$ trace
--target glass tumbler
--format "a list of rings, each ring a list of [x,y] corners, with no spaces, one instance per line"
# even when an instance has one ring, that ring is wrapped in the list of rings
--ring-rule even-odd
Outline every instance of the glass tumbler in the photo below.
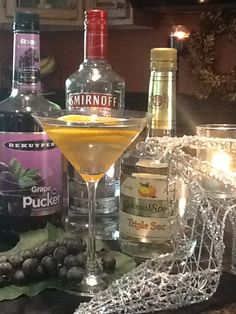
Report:
[[[224,237],[225,251],[223,259],[223,270],[236,274],[236,210],[230,210],[226,218],[224,233]],[[210,148],[200,149],[197,152],[197,156],[200,160],[204,160],[209,162],[213,167],[231,174],[236,176],[236,154],[232,152],[222,150],[218,150]],[[207,124],[203,125],[196,126],[196,134],[199,136],[204,137],[236,139],[236,124]],[[235,197],[235,206],[236,204],[236,198],[235,191],[216,180],[203,178],[202,184],[205,189],[206,193],[207,193],[215,198],[221,198],[225,199],[225,202],[232,201]]]

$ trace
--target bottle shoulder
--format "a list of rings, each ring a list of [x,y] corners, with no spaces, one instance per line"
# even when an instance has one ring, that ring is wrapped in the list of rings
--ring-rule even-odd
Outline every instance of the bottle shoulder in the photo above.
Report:
[[[147,150],[146,142],[139,142],[136,146],[136,147],[130,150],[124,154],[123,155],[121,159],[121,166],[122,172],[133,173],[133,172],[140,173],[151,173],[156,174],[160,173],[165,174],[167,165],[165,160],[162,160],[162,154],[154,156],[153,156],[151,152],[150,154],[148,148]]]
[[[85,62],[81,63],[81,64],[78,70],[77,70],[73,73],[67,78],[66,83],[67,85],[76,81],[86,81],[90,80],[95,82],[104,80],[103,81],[107,80],[112,81],[117,81],[125,83],[124,79],[117,73],[116,73],[112,67],[107,61],[100,62],[94,61],[95,62],[90,61],[92,62]]]
[[[62,109],[60,107],[60,106],[55,103],[52,102],[46,98],[41,94],[15,94],[13,91],[9,97],[5,99],[0,102],[0,111],[17,111],[15,110],[30,112],[58,110]]]

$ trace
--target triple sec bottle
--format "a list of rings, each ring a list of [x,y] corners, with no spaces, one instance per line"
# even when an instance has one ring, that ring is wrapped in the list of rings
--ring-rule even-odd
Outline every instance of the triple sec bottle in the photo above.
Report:
[[[105,109],[120,109],[124,108],[125,89],[125,82],[112,68],[107,59],[107,41],[108,37],[107,24],[107,12],[103,10],[89,10],[85,12],[84,29],[84,59],[78,70],[69,77],[66,81],[66,106],[71,110],[81,107],[91,107]],[[97,190],[96,229],[96,235],[101,238],[106,239],[115,239],[118,235],[118,213],[120,189],[120,166],[118,161],[108,171],[98,184]],[[67,227],[72,229],[79,229],[87,232],[88,215],[87,204],[87,189],[85,183],[81,177],[70,167],[69,176],[69,213],[67,223]]]
[[[139,146],[124,155],[121,162],[121,184],[120,207],[120,246],[122,251],[132,256],[140,258],[150,258],[155,254],[164,254],[173,251],[174,246],[173,239],[177,233],[176,216],[184,210],[184,205],[185,199],[182,199],[183,190],[181,182],[171,181],[168,162],[160,162],[148,154],[140,143]],[[176,83],[177,51],[173,48],[154,48],[151,50],[150,71],[149,94],[148,112],[152,115],[147,131],[147,138],[152,137],[174,136],[176,132]]]
[[[62,209],[62,155],[54,143],[50,140],[31,116],[31,112],[43,112],[53,110],[60,110],[60,107],[44,98],[41,92],[40,75],[40,46],[39,15],[32,13],[16,13],[13,28],[14,35],[13,56],[12,87],[10,96],[0,103],[0,241],[8,247],[14,246],[19,239],[19,234],[33,229],[44,228],[48,222],[61,225]]]

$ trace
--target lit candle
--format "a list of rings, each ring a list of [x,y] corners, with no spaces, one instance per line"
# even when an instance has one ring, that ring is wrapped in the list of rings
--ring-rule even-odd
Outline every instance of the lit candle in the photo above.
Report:
[[[190,33],[188,29],[183,25],[175,25],[177,26],[173,26],[173,28],[169,38],[170,42],[169,44],[171,48],[175,48],[180,53],[186,52],[187,48],[186,46]]]
[[[211,152],[211,163],[214,168],[227,172],[231,172],[232,169],[230,169],[231,159],[230,154],[227,153],[223,151],[219,151],[215,152]]]
[[[221,170],[229,174],[229,173],[236,176],[236,154],[224,151],[225,150],[217,150],[208,148],[206,149],[201,149],[197,151],[197,156],[200,160],[204,160],[210,163],[213,168]],[[197,135],[206,137],[219,138],[236,138],[236,124],[210,124],[204,125],[197,126]],[[218,196],[216,197],[228,197],[233,192],[228,188],[222,183],[217,180],[212,179],[205,177],[202,181],[206,190]]]

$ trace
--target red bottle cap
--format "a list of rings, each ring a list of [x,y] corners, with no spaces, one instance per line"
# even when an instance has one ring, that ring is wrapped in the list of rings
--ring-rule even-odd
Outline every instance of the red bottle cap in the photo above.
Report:
[[[107,29],[107,12],[104,10],[97,10],[93,9],[95,10],[89,10],[85,12],[84,26],[85,30],[101,30],[106,31]]]
[[[84,28],[85,32],[85,40],[84,51],[85,58],[96,59],[106,59],[107,41],[108,34],[107,33],[107,12],[104,10],[89,10],[85,12]]]

